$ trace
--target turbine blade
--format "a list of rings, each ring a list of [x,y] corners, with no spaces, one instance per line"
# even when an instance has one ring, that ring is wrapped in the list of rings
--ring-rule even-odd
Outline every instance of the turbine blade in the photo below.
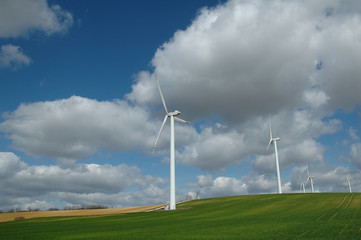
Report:
[[[267,125],[269,126],[270,136],[269,145],[268,143],[267,150],[268,150],[270,146],[271,145],[273,140],[272,135],[271,122]]]
[[[271,122],[269,125],[270,135],[270,139],[272,139],[272,131]]]
[[[165,125],[168,118],[168,115],[165,115],[165,117],[160,129],[160,130],[157,136],[153,149],[153,153],[155,152],[159,138]]]
[[[159,94],[160,94],[163,106],[164,109],[166,114],[168,114],[168,112],[164,98],[161,90],[157,76],[156,72],[155,74],[154,72],[156,80],[158,89],[159,90]]]
[[[308,167],[308,163],[307,166],[307,171],[308,177],[310,177],[309,168]]]
[[[267,151],[269,148],[269,147],[272,143],[272,139],[271,138],[267,147]]]
[[[188,124],[191,123],[187,121],[179,118],[178,117],[174,117],[175,120],[182,123]]]

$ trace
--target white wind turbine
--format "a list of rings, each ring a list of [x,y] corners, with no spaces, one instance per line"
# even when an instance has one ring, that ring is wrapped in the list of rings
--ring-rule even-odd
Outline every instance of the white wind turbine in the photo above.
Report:
[[[351,193],[352,193],[351,182],[350,181],[350,177],[348,176],[346,176],[346,179],[348,183],[349,191]]]
[[[311,187],[311,192],[314,193],[313,178],[315,177],[310,175],[308,165],[307,166],[307,171],[308,177],[306,182],[306,186],[309,180],[310,181]]]
[[[199,200],[200,198],[200,191],[197,191],[196,194],[196,198],[195,199]]]
[[[175,210],[176,208],[175,197],[175,151],[174,130],[174,120],[187,124],[189,124],[189,122],[176,117],[176,116],[180,115],[180,113],[177,109],[173,112],[168,112],[164,98],[160,87],[158,79],[156,73],[155,75],[156,81],[159,92],[162,102],[165,113],[165,117],[158,134],[154,145],[153,152],[156,150],[157,145],[158,141],[166,122],[169,117],[170,119],[171,130],[170,137],[170,204],[169,209],[171,210]]]
[[[305,188],[306,182],[302,180],[302,178],[300,176],[299,174],[300,187],[300,191],[302,187],[303,193],[305,193]]]
[[[270,138],[269,143],[267,147],[267,151],[268,150],[270,145],[273,144],[274,144],[275,158],[276,162],[277,176],[278,187],[278,191],[281,195],[282,192],[281,183],[280,175],[279,162],[278,158],[277,143],[280,139],[279,137],[275,138],[272,137],[272,133],[271,124],[269,125],[270,133]]]

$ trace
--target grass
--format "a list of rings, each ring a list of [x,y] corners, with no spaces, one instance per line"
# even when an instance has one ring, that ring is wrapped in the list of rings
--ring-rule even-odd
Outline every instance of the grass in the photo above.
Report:
[[[71,217],[62,217],[42,218],[0,223],[0,239],[139,239],[227,239],[361,239],[361,194],[355,193],[351,194],[343,193],[319,193],[313,194],[253,195],[197,200],[179,204],[176,211],[161,211],[144,213],[129,213],[120,215]]]

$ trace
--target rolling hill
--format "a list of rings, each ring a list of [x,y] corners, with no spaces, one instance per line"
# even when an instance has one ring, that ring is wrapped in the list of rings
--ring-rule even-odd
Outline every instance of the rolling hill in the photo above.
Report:
[[[288,194],[254,195],[227,197],[189,201],[178,205],[176,211],[161,211],[90,216],[83,216],[40,218],[0,223],[0,233],[1,239],[131,239],[349,239],[361,239],[361,193],[316,193],[314,194]]]

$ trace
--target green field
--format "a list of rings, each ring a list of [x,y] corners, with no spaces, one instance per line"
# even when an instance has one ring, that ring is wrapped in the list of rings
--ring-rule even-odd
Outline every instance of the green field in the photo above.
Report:
[[[350,194],[346,193],[318,193],[316,194],[293,194],[253,195],[196,200],[179,204],[176,211],[162,211],[143,213],[132,213],[119,215],[84,217],[49,218],[33,219],[0,223],[0,239],[94,239],[228,239],[357,239],[361,239],[361,193]]]

